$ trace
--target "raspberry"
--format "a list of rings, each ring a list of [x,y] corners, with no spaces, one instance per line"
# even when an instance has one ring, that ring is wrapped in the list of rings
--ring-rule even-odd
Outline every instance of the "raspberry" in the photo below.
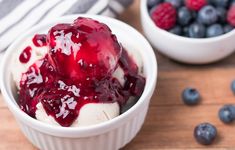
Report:
[[[155,7],[151,14],[151,17],[156,25],[157,26],[162,29],[168,30],[169,29],[170,29],[175,26],[176,22],[177,14],[176,10],[171,3],[167,2],[165,2]]]
[[[227,14],[227,20],[229,24],[235,27],[235,5],[232,5],[228,11]]]
[[[189,9],[197,11],[201,9],[201,8],[207,4],[207,1],[205,0],[185,0],[185,4]]]

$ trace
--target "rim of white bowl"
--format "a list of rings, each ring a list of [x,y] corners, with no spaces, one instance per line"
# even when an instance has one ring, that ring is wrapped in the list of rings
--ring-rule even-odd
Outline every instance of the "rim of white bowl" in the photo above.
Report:
[[[148,11],[147,4],[147,0],[141,0],[140,7],[141,12],[144,16],[145,20],[142,21],[147,21],[147,23],[151,26],[152,30],[156,30],[157,32],[161,32],[163,34],[167,36],[170,36],[175,39],[188,42],[195,43],[206,43],[219,41],[223,39],[225,39],[235,34],[235,29],[234,29],[231,31],[222,35],[216,36],[217,37],[205,38],[190,38],[173,34],[165,30],[161,29],[155,25],[155,24],[151,18]]]
[[[61,137],[68,137],[72,138],[79,137],[87,137],[97,135],[108,131],[114,128],[116,124],[121,124],[127,119],[134,113],[136,109],[140,107],[144,101],[152,96],[151,91],[153,92],[155,88],[157,79],[157,61],[154,52],[152,48],[146,39],[136,30],[132,27],[118,20],[109,17],[94,15],[77,14],[73,15],[70,15],[58,18],[54,20],[36,26],[32,28],[25,33],[21,35],[18,39],[13,42],[7,50],[2,62],[0,78],[0,83],[3,96],[5,101],[10,109],[13,110],[15,115],[23,121],[29,126],[35,129],[48,134]],[[12,101],[16,100],[11,100],[11,96],[7,91],[5,87],[4,78],[4,74],[3,72],[7,65],[7,60],[11,54],[14,50],[13,48],[17,46],[20,41],[26,38],[29,34],[39,30],[39,29],[52,23],[61,23],[66,20],[71,20],[71,22],[79,16],[92,18],[102,22],[102,20],[107,20],[122,27],[123,29],[136,35],[142,41],[146,48],[146,55],[148,55],[150,61],[149,62],[152,68],[152,74],[146,75],[146,83],[144,91],[139,99],[136,104],[124,113],[108,121],[94,125],[89,126],[85,127],[68,127],[54,126],[37,120],[31,117],[25,113],[19,108],[17,104]]]

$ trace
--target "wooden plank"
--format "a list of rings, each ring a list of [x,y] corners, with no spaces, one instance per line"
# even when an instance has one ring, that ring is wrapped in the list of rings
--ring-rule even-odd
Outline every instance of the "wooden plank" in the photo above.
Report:
[[[153,105],[177,105],[182,104],[181,95],[182,91],[187,87],[194,87],[198,89],[201,95],[202,99],[201,104],[214,104],[235,103],[235,97],[230,88],[231,82],[235,76],[235,69],[230,69],[215,69],[203,71],[204,70],[194,70],[190,69],[183,71],[170,71],[172,72],[164,71],[160,71],[158,78],[156,90],[154,94]]]
[[[213,149],[216,148],[231,148],[231,149],[235,147],[234,136],[235,134],[234,125],[225,125],[221,123],[217,116],[217,112],[220,106],[221,105],[202,105],[194,107],[188,107],[177,105],[179,106],[164,106],[156,107],[152,106],[149,111],[148,116],[144,125],[140,132],[133,141],[126,146],[123,150],[144,149],[171,149],[178,148],[178,149],[209,148]],[[219,135],[217,139],[213,145],[206,147],[196,143],[193,134],[194,127],[199,123],[203,122],[209,122],[213,124],[217,127]]]

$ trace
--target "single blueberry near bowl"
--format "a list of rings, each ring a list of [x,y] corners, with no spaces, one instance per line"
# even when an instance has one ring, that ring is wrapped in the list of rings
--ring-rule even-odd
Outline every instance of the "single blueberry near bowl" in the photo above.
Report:
[[[234,29],[231,25],[227,24],[225,26],[224,24],[223,30],[224,28],[224,33],[227,33],[233,30]]]
[[[207,28],[206,36],[209,37],[213,37],[218,36],[223,34],[224,32],[222,25],[218,24],[214,24],[210,26]]]
[[[235,117],[235,106],[233,105],[226,105],[221,108],[220,109],[218,114],[221,121],[225,123],[230,123],[234,121]]]
[[[185,104],[189,105],[193,105],[198,104],[200,99],[200,95],[198,91],[196,89],[192,88],[188,88],[184,89],[184,90],[182,94],[182,99]]]
[[[210,5],[206,5],[208,6],[205,6],[199,11],[198,16],[198,22],[202,23],[206,25],[210,25],[215,23],[217,21],[218,17],[216,9],[212,6]]]
[[[205,26],[199,23],[196,22],[192,24],[189,26],[189,32],[188,30],[189,36],[189,37],[194,38],[204,38],[205,36],[206,30]]]
[[[215,126],[209,123],[202,123],[195,127],[194,132],[194,136],[197,142],[204,145],[208,145],[212,144],[215,139],[217,135],[217,130]]]
[[[182,6],[183,2],[183,0],[165,0],[165,2],[169,2],[170,3],[176,8],[178,8]]]
[[[177,16],[178,18],[178,23],[183,26],[185,26],[189,24],[193,17],[192,18],[192,14],[190,10],[186,7],[182,7],[180,8],[179,8]]]

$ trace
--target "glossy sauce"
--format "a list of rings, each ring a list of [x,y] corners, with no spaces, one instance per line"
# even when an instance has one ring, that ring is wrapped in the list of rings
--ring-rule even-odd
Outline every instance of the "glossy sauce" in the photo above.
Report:
[[[116,38],[107,26],[91,19],[83,18],[79,18],[72,24],[59,24],[53,27],[49,32],[47,36],[49,51],[45,57],[35,62],[23,75],[20,83],[19,100],[19,105],[23,111],[35,118],[36,105],[40,101],[48,115],[53,116],[56,121],[62,126],[69,127],[78,116],[81,108],[88,103],[109,103],[118,102],[121,108],[131,96],[139,97],[142,93],[145,85],[145,78],[139,75],[138,74],[138,68],[134,61],[129,57],[127,52],[119,44]],[[112,74],[115,70],[119,66],[123,69],[125,78],[125,83],[123,87],[116,78],[112,77]]]
[[[19,57],[19,61],[24,64],[25,63],[26,63],[30,60],[31,56],[31,54],[32,48],[29,46],[27,46],[22,52]]]

